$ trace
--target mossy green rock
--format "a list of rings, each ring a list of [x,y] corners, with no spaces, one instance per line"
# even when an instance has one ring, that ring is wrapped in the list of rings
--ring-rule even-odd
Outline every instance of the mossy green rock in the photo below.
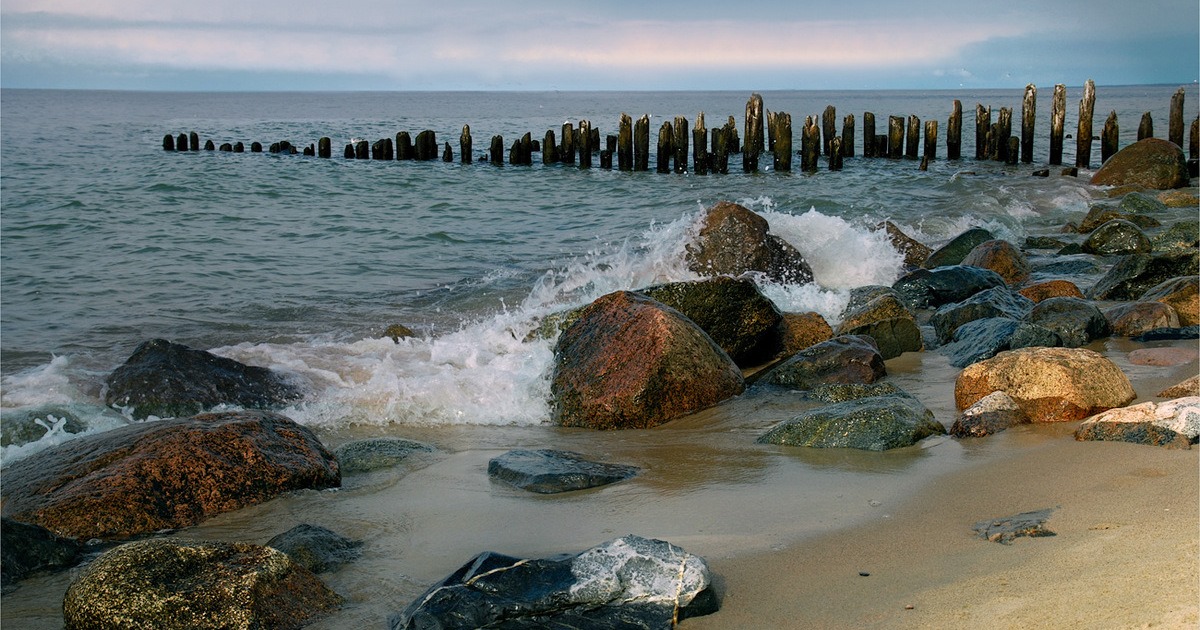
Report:
[[[929,436],[945,434],[946,430],[920,402],[908,395],[892,395],[864,398],[830,405],[808,411],[777,425],[756,441],[763,443],[820,448],[852,448],[874,451],[881,451],[912,445]]]

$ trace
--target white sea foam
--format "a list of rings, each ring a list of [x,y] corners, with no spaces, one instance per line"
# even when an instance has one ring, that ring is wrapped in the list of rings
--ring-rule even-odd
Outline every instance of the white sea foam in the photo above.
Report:
[[[898,278],[903,264],[903,256],[890,242],[884,231],[873,231],[865,226],[857,226],[842,218],[823,214],[811,207],[807,212],[799,215],[770,211],[762,213],[770,224],[772,232],[795,246],[812,268],[816,282],[826,289],[847,289],[867,285],[890,285]]]
[[[69,379],[68,372],[71,362],[67,356],[56,356],[47,364],[3,378],[0,394],[0,407],[19,407],[46,404],[68,403],[78,399],[81,395]]]

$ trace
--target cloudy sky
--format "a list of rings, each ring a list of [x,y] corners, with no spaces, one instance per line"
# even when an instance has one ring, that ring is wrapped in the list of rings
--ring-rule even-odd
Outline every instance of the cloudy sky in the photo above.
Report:
[[[235,90],[363,90],[720,89],[724,90],[1021,87],[1028,83],[1081,85],[1089,77],[1100,85],[1151,83],[1188,84],[1200,78],[1200,2],[1187,0],[845,0],[818,3],[801,0],[716,1],[440,0],[0,0],[0,87]]]

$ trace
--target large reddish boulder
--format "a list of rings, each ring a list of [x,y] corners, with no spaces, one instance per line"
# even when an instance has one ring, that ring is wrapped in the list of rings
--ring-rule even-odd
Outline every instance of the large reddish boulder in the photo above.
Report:
[[[308,429],[283,416],[263,411],[210,414],[130,425],[99,434],[81,437],[16,462],[4,469],[3,515],[18,521],[37,524],[57,534],[87,540],[92,538],[114,540],[193,525],[211,516],[266,501],[279,494],[298,489],[340,486],[339,466],[333,456]]]
[[[1117,186],[1132,185],[1161,190],[1187,187],[1189,178],[1186,158],[1182,149],[1170,141],[1159,138],[1145,138],[1118,151],[1096,171],[1091,180],[1091,184]]]
[[[999,274],[1009,286],[1020,284],[1030,277],[1032,268],[1024,255],[1013,245],[1009,242],[1001,239],[992,239],[976,245],[963,259],[961,264],[989,269]]]
[[[601,429],[648,428],[708,407],[744,391],[743,375],[727,354],[693,322],[675,310],[640,294],[623,291],[604,295],[582,310],[578,320],[561,334],[555,348],[556,361],[551,384],[554,421],[561,425]]]
[[[1155,301],[1168,305],[1174,309],[1178,316],[1180,326],[1191,326],[1200,324],[1200,276],[1193,275],[1173,278],[1162,282],[1148,289],[1141,299],[1145,301]]]
[[[763,217],[744,207],[731,202],[720,202],[707,211],[696,241],[687,246],[687,262],[692,271],[704,276],[732,275],[739,276],[747,272],[759,272],[777,282],[795,284],[809,283],[814,279],[811,269],[798,250],[782,239],[769,233],[769,224]]]
[[[955,385],[955,401],[959,411],[968,408],[987,395],[997,391],[1006,393],[1032,422],[1075,421],[1115,407],[1124,406],[1137,397],[1127,377],[1112,361],[1093,351],[1081,348],[1058,348],[1036,347],[1002,352],[994,357],[968,366],[957,377]]]

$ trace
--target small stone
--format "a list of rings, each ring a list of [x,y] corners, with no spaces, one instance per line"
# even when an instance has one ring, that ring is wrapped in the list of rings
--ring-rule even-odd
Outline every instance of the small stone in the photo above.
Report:
[[[975,524],[973,528],[982,539],[1008,545],[1017,537],[1040,537],[1055,536],[1056,534],[1045,527],[1045,523],[1049,519],[1055,508],[1049,508],[1041,510],[1021,513],[1016,515],[984,521]]]

